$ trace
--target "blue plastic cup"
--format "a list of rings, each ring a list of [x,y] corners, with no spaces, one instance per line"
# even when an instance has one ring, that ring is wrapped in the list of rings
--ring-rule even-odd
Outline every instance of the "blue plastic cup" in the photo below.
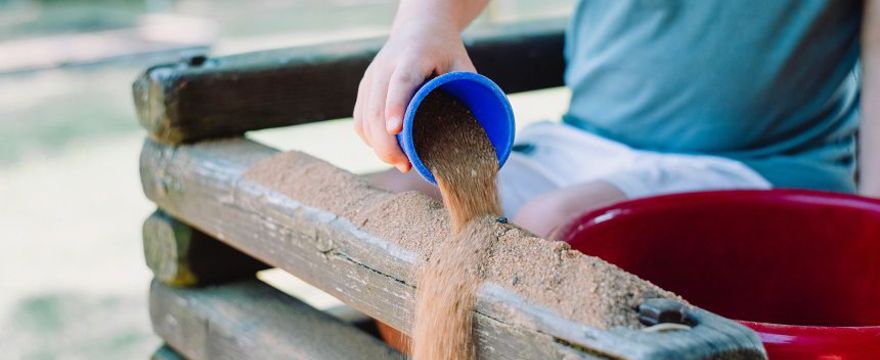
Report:
[[[403,130],[397,137],[399,144],[417,172],[427,181],[436,185],[436,179],[417,154],[412,134],[415,119],[418,109],[425,97],[433,91],[439,89],[454,97],[467,106],[485,131],[495,150],[498,159],[499,167],[503,166],[509,155],[513,144],[515,132],[514,115],[510,104],[506,96],[499,86],[485,76],[469,72],[451,72],[439,76],[426,82],[416,92],[407,107],[403,121]]]

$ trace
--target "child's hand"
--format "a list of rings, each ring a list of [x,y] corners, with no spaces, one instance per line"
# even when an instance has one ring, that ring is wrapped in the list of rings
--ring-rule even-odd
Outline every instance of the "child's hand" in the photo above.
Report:
[[[429,77],[452,71],[475,71],[473,64],[467,54],[459,34],[458,24],[440,19],[413,19],[408,22],[404,21],[396,24],[389,39],[367,69],[359,85],[357,98],[353,113],[355,130],[365,143],[370,146],[380,159],[394,166],[403,173],[410,170],[411,164],[400,148],[395,137],[402,129],[404,112],[415,91]]]

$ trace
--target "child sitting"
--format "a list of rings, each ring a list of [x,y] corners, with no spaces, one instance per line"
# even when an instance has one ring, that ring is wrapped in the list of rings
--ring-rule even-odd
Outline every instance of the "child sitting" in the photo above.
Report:
[[[844,192],[855,192],[856,140],[862,98],[862,193],[880,196],[880,138],[880,5],[878,0],[777,0],[773,1],[673,0],[581,0],[573,15],[566,42],[566,84],[572,91],[570,108],[560,123],[540,123],[521,130],[508,162],[499,172],[499,187],[505,212],[517,224],[545,237],[573,215],[621,200],[677,192],[724,189],[806,188]],[[361,81],[354,113],[356,131],[378,156],[404,173],[411,169],[394,136],[401,131],[403,113],[415,90],[432,74],[474,70],[459,34],[483,9],[488,0],[402,0],[388,41],[370,65]],[[412,174],[385,173],[376,180],[391,190],[419,189],[431,194],[437,191]]]

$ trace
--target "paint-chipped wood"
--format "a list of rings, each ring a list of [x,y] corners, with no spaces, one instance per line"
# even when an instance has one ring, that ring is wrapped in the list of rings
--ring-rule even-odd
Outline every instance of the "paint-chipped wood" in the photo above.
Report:
[[[193,289],[173,288],[154,281],[150,291],[150,315],[155,332],[182,355],[191,360],[218,359],[403,359],[402,355],[389,348],[377,338],[371,336],[265,284],[254,279],[226,284]]]
[[[143,246],[146,263],[158,280],[170,286],[198,286],[251,277],[258,271],[270,268],[266,264],[249,256],[170,216],[158,209],[146,219],[143,226]]]
[[[171,144],[240,134],[246,131],[347,117],[351,114],[359,81],[369,63],[384,42],[384,38],[378,38],[246,54],[154,66],[137,79],[133,86],[134,99],[140,122],[155,141]],[[496,81],[506,92],[518,92],[563,85],[563,51],[565,18],[527,23],[510,24],[480,30],[465,36],[468,51],[478,71]]]
[[[267,263],[281,268],[338,298],[361,311],[406,332],[411,325],[414,290],[412,279],[416,261],[415,255],[396,246],[394,242],[365,232],[345,218],[320,208],[307,206],[279,192],[248,180],[242,176],[255,163],[274,154],[275,150],[244,139],[227,139],[180,146],[167,146],[146,140],[141,157],[141,174],[145,193],[164,210],[217,238]],[[596,329],[558,316],[564,311],[534,305],[497,285],[487,284],[479,290],[475,316],[480,358],[492,359],[549,358],[692,359],[712,358],[763,359],[764,353],[757,335],[741,325],[695,308],[692,315],[700,321],[692,330],[657,333],[629,328]],[[398,221],[402,219],[376,219],[376,221]]]

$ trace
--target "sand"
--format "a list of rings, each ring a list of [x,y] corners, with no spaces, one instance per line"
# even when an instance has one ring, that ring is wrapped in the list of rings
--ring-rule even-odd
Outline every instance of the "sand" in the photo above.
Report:
[[[485,260],[488,247],[493,238],[488,225],[500,215],[501,208],[496,185],[496,175],[499,167],[494,150],[485,133],[468,108],[442,91],[434,91],[423,100],[414,120],[413,137],[418,154],[435,177],[451,222],[452,232],[433,254],[430,261],[418,272],[415,315],[412,336],[412,359],[422,360],[473,359],[476,353],[472,316],[476,290],[481,280],[480,270]]]
[[[492,235],[490,223],[495,222],[497,217],[483,214],[471,219],[466,222],[443,243],[439,247],[426,265],[420,269],[417,285],[415,317],[411,336],[412,340],[411,353],[414,360],[474,359],[476,354],[473,326],[473,313],[476,291],[483,277],[483,270],[489,243],[495,239]]]
[[[496,184],[496,176],[499,167],[494,149],[485,132],[473,116],[468,108],[451,96],[439,90],[431,93],[423,100],[414,120],[413,138],[417,153],[435,177],[454,230],[458,230],[470,220],[482,215],[498,215],[502,212]]]
[[[530,303],[553,310],[566,318],[600,329],[619,327],[640,328],[635,308],[646,298],[671,298],[681,300],[677,296],[595,257],[588,256],[572,249],[565,243],[541,239],[511,224],[504,224],[486,219],[481,231],[489,237],[482,256],[486,259],[478,270],[483,280],[498,284],[511,290]],[[308,206],[327,210],[396,247],[416,254],[416,270],[435,258],[435,253],[456,240],[451,236],[449,216],[441,204],[422,194],[411,192],[392,194],[370,186],[365,179],[303,153],[292,151],[275,155],[258,163],[245,173],[245,180],[261,184]],[[417,272],[396,275],[408,283],[417,285]]]
[[[552,309],[569,319],[601,329],[619,326],[640,328],[635,307],[645,298],[679,298],[673,294],[597,258],[582,254],[562,242],[541,239],[511,224],[492,223],[492,233],[497,239],[487,253],[489,260],[484,265],[485,280],[494,282],[515,292],[531,303]],[[292,151],[277,154],[253,166],[245,175],[246,180],[261,184],[308,206],[327,210],[347,219],[364,231],[386,240],[392,245],[415,254],[420,264],[429,260],[435,250],[445,242],[449,232],[449,219],[441,204],[424,195],[413,192],[394,194],[369,186],[365,179],[301,152]],[[413,274],[397,274],[406,282],[414,284]]]

